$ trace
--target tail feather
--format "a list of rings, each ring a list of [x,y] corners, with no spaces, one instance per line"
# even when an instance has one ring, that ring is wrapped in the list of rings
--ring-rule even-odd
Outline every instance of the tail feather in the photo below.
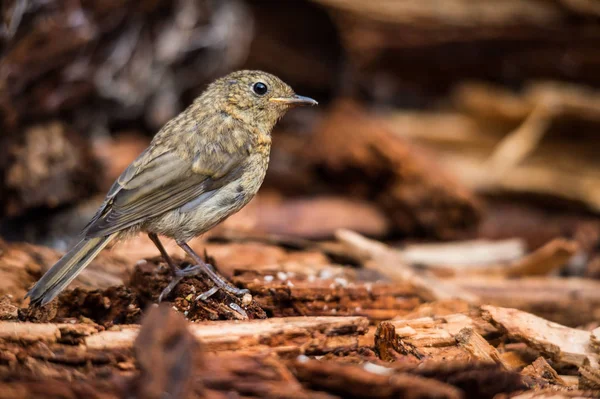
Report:
[[[43,306],[52,300],[83,270],[114,237],[115,233],[111,235],[102,237],[84,238],[59,260],[53,267],[49,269],[28,293],[26,296],[31,298],[31,304],[35,306],[39,305]]]

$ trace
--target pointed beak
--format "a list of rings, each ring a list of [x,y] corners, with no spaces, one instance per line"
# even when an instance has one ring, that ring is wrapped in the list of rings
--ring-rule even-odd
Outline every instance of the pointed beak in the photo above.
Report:
[[[305,106],[312,105],[310,106],[318,105],[317,101],[311,98],[303,96],[297,95],[289,97],[280,97],[270,98],[269,101],[277,103],[281,103],[286,104],[292,106]]]

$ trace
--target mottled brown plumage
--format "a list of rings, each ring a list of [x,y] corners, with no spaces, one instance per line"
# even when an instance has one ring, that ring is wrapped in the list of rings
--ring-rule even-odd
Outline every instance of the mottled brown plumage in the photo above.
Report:
[[[259,71],[239,71],[217,80],[182,113],[167,123],[156,135],[147,149],[128,167],[111,187],[103,204],[84,231],[84,238],[48,271],[28,293],[32,304],[44,304],[52,300],[112,239],[120,239],[139,231],[147,232],[175,273],[174,279],[161,296],[168,293],[183,276],[205,271],[218,286],[238,294],[245,292],[226,285],[187,245],[187,241],[207,231],[244,206],[253,198],[263,181],[268,165],[271,142],[271,131],[278,120],[294,105],[316,105],[314,100],[296,95],[290,87],[275,76]],[[157,235],[172,237],[199,264],[182,272],[175,266],[162,247]]]

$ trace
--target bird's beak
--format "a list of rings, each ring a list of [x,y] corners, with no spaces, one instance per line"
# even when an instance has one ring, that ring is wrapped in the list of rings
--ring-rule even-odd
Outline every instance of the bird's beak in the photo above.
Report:
[[[318,103],[317,101],[311,98],[303,96],[297,95],[289,97],[278,97],[270,98],[269,101],[277,103],[281,103],[286,104],[292,106],[298,106],[317,105]]]

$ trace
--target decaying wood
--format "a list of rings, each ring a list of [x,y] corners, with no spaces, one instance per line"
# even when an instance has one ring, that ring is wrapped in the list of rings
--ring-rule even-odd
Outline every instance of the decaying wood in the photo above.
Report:
[[[549,385],[567,386],[566,382],[561,378],[558,374],[548,363],[543,357],[539,357],[541,358],[536,359],[532,364],[526,367],[522,370],[522,374],[546,381]]]
[[[276,317],[297,315],[308,316],[323,316],[334,315],[341,316],[356,315],[365,316],[372,320],[385,320],[410,311],[422,301],[409,284],[394,284],[382,282],[368,282],[360,281],[351,273],[341,273],[338,268],[322,268],[316,275],[303,273],[311,270],[291,271],[289,269],[240,273],[234,280],[250,290],[261,307],[271,315]]]
[[[494,332],[494,328],[482,320],[473,319],[462,313],[434,318],[426,318],[406,320],[400,319],[383,323],[376,331],[375,340],[376,347],[384,360],[388,359],[395,351],[421,361],[428,358],[462,361],[476,360],[484,362],[489,361],[503,364],[495,349],[488,344],[482,336],[487,336]]]
[[[541,277],[530,277],[518,279],[510,279],[475,276],[462,276],[451,281],[463,289],[480,297],[482,302],[493,305],[520,309],[569,326],[578,326],[598,319],[600,310],[600,283],[594,280],[575,278]],[[576,313],[572,309],[577,309]]]
[[[204,346],[207,350],[218,351],[233,351],[245,349],[263,350],[267,347],[271,347],[282,353],[289,352],[311,353],[315,350],[328,352],[342,349],[349,350],[357,347],[359,335],[364,334],[368,325],[368,319],[360,317],[306,317],[304,318],[281,318],[262,320],[256,320],[244,323],[232,322],[210,323],[195,323],[190,326],[190,331]],[[94,349],[125,347],[131,347],[134,339],[138,332],[138,326],[127,326],[122,328],[98,333],[86,338],[87,348]]]
[[[363,366],[343,365],[332,363],[323,363],[318,361],[303,358],[294,363],[295,373],[300,381],[303,381],[316,389],[325,389],[343,397],[370,398],[394,398],[398,397],[413,398],[461,398],[461,392],[450,385],[413,375],[392,374],[389,369],[375,366],[371,367]]]
[[[557,392],[553,389],[546,390],[536,391],[531,391],[512,396],[510,398],[517,399],[575,399],[596,398],[597,396],[596,392],[590,391],[583,391]]]
[[[202,360],[194,359],[200,355],[199,344],[188,330],[186,321],[182,316],[164,304],[150,310],[142,321],[142,325],[134,344],[135,353],[140,370],[140,374],[131,389],[141,398],[157,398],[167,395],[175,398],[180,397],[189,397],[194,385],[193,375],[195,371],[194,368],[202,364]]]
[[[59,259],[60,255],[57,251],[44,247],[29,244],[11,243],[4,242],[0,238],[0,295],[7,294],[13,295],[16,304],[21,304],[25,294],[37,279]],[[102,253],[74,282],[73,287],[100,288],[106,288],[110,286],[123,284],[128,269],[127,264],[123,259],[113,256],[109,253]]]
[[[454,336],[459,346],[471,353],[473,359],[482,362],[491,362],[496,363],[508,369],[508,366],[505,364],[497,350],[492,346],[478,333],[470,327],[466,327],[458,331],[460,332]]]
[[[600,369],[587,365],[583,365],[579,370],[580,376],[578,385],[579,389],[586,390],[600,390]]]
[[[373,201],[384,211],[393,229],[403,233],[412,234],[424,233],[445,238],[463,235],[475,227],[479,219],[479,203],[471,193],[445,174],[435,165],[433,160],[426,157],[402,139],[395,136],[382,124],[370,117],[354,103],[340,102],[334,108],[312,138],[309,147],[313,150],[306,156],[317,177],[325,181],[330,190],[348,195]],[[352,142],[351,147],[346,144]]]
[[[580,367],[587,362],[597,366],[599,355],[590,348],[590,332],[588,331],[570,328],[515,309],[497,307],[482,305],[483,317],[505,331],[507,335],[513,339],[525,342],[541,353],[557,362]]]

